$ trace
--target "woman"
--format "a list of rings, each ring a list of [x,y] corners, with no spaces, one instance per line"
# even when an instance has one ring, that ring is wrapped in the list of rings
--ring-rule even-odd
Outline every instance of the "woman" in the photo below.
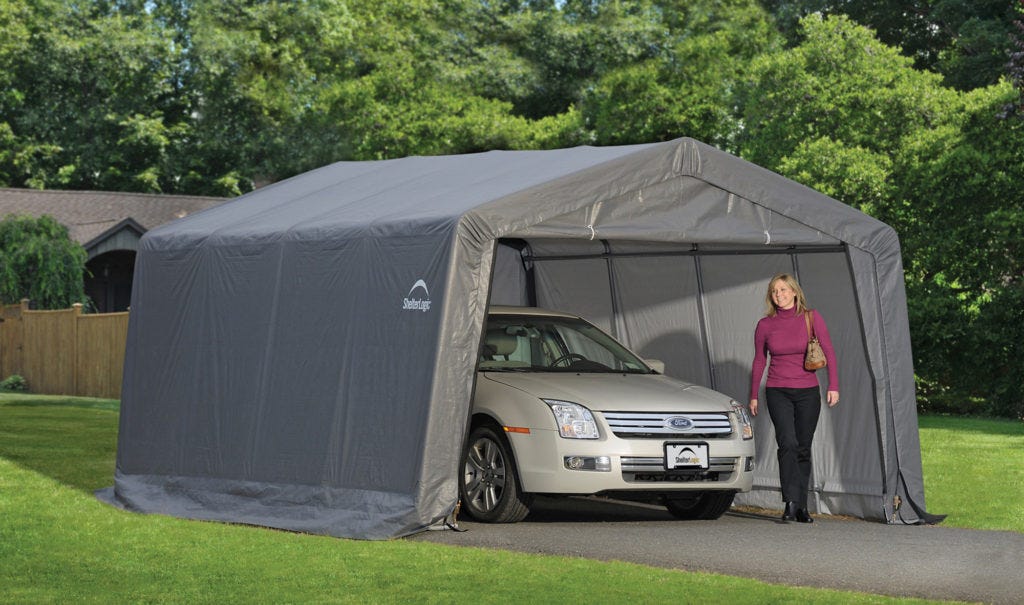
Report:
[[[785,505],[782,521],[814,522],[807,511],[807,497],[811,468],[811,444],[820,413],[820,393],[816,372],[803,369],[803,362],[809,339],[805,314],[811,314],[814,335],[818,338],[826,358],[829,381],[827,403],[831,407],[840,402],[835,354],[826,325],[820,314],[807,308],[804,294],[794,277],[788,274],[778,274],[770,280],[766,297],[767,314],[757,324],[754,337],[755,353],[752,370],[750,409],[752,416],[758,413],[758,392],[768,356],[768,376],[766,384],[766,396],[768,411],[775,428],[782,495]]]

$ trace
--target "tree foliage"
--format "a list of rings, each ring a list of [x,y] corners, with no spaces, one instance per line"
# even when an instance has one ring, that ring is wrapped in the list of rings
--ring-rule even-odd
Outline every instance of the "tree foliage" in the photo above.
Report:
[[[910,305],[919,347],[927,356],[919,355],[916,360],[919,372],[932,378],[935,384],[956,388],[954,394],[985,402],[985,411],[1002,415],[1022,415],[1024,315],[1024,195],[1021,188],[1024,177],[1024,121],[1000,119],[1000,109],[1018,94],[1008,83],[962,95],[950,109],[951,123],[908,141],[899,157],[897,172],[901,175],[900,192],[916,221],[906,227]]]
[[[42,188],[94,188],[116,190],[160,191],[167,169],[168,153],[179,134],[180,108],[176,106],[170,68],[170,47],[167,35],[139,8],[126,1],[118,11],[103,3],[69,3],[47,0],[28,3],[0,1],[0,31],[13,34],[0,40],[0,72],[7,81],[0,99],[0,122],[7,152],[0,156],[0,174],[6,175],[11,184]]]
[[[808,15],[845,15],[859,24],[870,27],[884,44],[897,48],[913,60],[918,69],[934,71],[943,75],[947,85],[964,91],[994,84],[1006,73],[1006,65],[1012,46],[1013,23],[1017,16],[1014,1],[998,0],[764,0],[763,5],[778,17],[781,28],[795,41],[799,38],[799,20]]]
[[[0,304],[14,304],[27,297],[38,309],[65,309],[74,303],[85,302],[83,277],[86,258],[85,250],[69,238],[67,229],[50,216],[35,217],[11,215],[0,221]]]
[[[597,140],[605,144],[619,144],[669,140],[684,134],[710,143],[728,146],[737,127],[731,99],[732,89],[747,69],[753,58],[780,45],[781,39],[773,29],[768,15],[753,2],[744,0],[723,0],[705,3],[666,2],[660,4],[664,32],[665,51],[653,57],[611,70],[594,84],[584,96],[581,105],[585,117]]]
[[[1020,415],[1024,378],[1021,366],[1024,186],[1024,45],[1024,2],[937,0],[325,0],[0,0],[0,186],[234,195],[334,161],[485,151],[650,142],[691,135],[793,178],[892,224],[901,237],[921,401],[927,406]]]

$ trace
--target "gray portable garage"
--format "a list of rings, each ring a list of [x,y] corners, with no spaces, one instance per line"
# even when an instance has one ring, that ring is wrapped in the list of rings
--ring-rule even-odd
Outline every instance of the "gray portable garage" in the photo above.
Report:
[[[753,328],[762,313],[767,280],[778,271],[796,272],[813,306],[826,317],[838,355],[843,402],[822,414],[815,443],[812,511],[907,523],[926,522],[911,354],[899,243],[893,229],[835,200],[695,140],[682,139],[650,145],[512,152],[335,163],[146,233],[138,253],[125,369],[115,485],[100,497],[132,510],[370,539],[407,535],[440,523],[456,506],[460,451],[466,430],[484,318],[488,304],[531,304],[575,312],[605,328],[645,357],[664,360],[666,373],[711,387],[744,401],[748,398]],[[772,427],[764,413],[756,418],[757,460],[754,489],[737,503],[781,507]]]

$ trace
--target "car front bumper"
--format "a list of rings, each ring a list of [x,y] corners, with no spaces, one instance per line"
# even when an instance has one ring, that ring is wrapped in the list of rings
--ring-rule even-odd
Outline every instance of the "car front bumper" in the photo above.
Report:
[[[720,490],[746,492],[752,488],[754,447],[753,441],[736,438],[720,439],[623,439],[613,436],[592,440],[562,438],[557,431],[534,429],[527,433],[506,433],[514,451],[523,490],[533,493],[572,494],[593,494],[624,491],[661,492]],[[707,443],[709,463],[707,470],[667,470],[665,464],[665,442],[678,443]],[[569,468],[574,462],[583,468]],[[605,466],[609,470],[591,470]]]

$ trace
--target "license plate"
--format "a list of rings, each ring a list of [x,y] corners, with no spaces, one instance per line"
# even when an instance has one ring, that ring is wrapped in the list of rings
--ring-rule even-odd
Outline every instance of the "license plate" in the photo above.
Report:
[[[709,446],[705,443],[665,443],[665,466],[667,470],[678,469],[708,469],[709,465]]]

